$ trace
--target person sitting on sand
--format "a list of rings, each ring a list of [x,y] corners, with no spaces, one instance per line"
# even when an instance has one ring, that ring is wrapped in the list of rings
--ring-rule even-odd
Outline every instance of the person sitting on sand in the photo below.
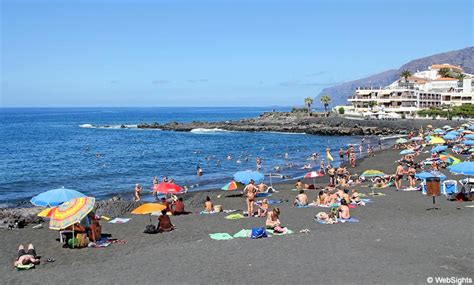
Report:
[[[160,201],[160,204],[164,205],[166,207],[166,211],[171,211],[171,206],[167,199],[164,197],[162,197]]]
[[[18,256],[14,263],[15,267],[29,264],[38,265],[40,262],[40,260],[36,253],[35,249],[32,243],[28,245],[28,249],[26,252],[23,245],[20,245],[18,249]]]
[[[136,184],[134,192],[134,196],[133,200],[136,202],[140,201],[141,197],[141,192],[142,188],[140,184]]]
[[[323,190],[321,190],[316,198],[314,202],[317,206],[324,206],[328,204],[329,197],[328,196]]]
[[[300,207],[307,206],[308,204],[308,198],[306,194],[305,195],[304,190],[300,190],[298,195],[296,197],[294,202],[294,206],[298,206]]]
[[[161,211],[161,215],[158,218],[158,224],[157,226],[158,232],[168,232],[173,230],[174,229],[174,225],[171,222],[170,218],[167,214],[166,208]]]
[[[172,205],[171,209],[171,213],[174,215],[180,215],[185,213],[184,205],[182,196],[181,198],[180,196]]]
[[[317,221],[322,221],[327,224],[331,224],[338,223],[336,216],[332,212],[328,214],[329,213],[323,212],[319,212],[319,213],[315,215],[315,219],[319,220]]]
[[[204,204],[204,212],[210,213],[213,212],[214,209],[213,204],[210,197],[208,196],[207,195],[206,200]]]
[[[260,193],[264,193],[266,192],[268,187],[265,183],[261,182],[258,186],[258,192]]]
[[[247,209],[247,213],[248,217],[252,217],[254,213],[253,210],[253,204],[255,200],[256,193],[258,190],[256,186],[254,184],[254,180],[249,180],[251,181],[247,184],[243,190],[244,195],[246,199]]]
[[[266,228],[271,229],[275,229],[273,228],[277,227],[281,226],[281,223],[279,219],[280,211],[281,210],[277,207],[270,211],[268,212],[266,222],[265,224]]]
[[[350,219],[350,213],[349,209],[348,204],[345,199],[342,199],[341,202],[341,204],[338,209],[338,217],[342,219]]]
[[[259,206],[258,204],[257,215],[259,217],[265,217],[267,214],[269,207],[268,199],[264,198],[266,199],[263,199],[261,204]]]

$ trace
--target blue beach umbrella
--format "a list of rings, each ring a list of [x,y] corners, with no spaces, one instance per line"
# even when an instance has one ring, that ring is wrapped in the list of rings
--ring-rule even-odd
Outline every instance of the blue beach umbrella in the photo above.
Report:
[[[470,130],[474,130],[474,125],[472,125],[468,127]]]
[[[462,144],[470,146],[474,145],[474,140],[465,140],[467,141],[463,141]]]
[[[404,150],[400,152],[400,155],[405,155],[414,153],[414,151],[410,149],[406,149],[408,150]]]
[[[436,152],[440,152],[444,151],[448,148],[447,146],[439,145],[435,147],[431,150],[432,153]]]
[[[449,167],[448,168],[451,172],[457,174],[470,175],[474,175],[474,162],[462,162],[460,163],[459,163]]]
[[[455,140],[457,137],[457,135],[451,134],[449,133],[444,136],[442,137],[446,140]]]
[[[454,131],[450,131],[446,134],[449,134],[457,136],[461,133],[460,132],[453,130]]]
[[[464,136],[464,138],[469,139],[474,139],[474,134],[468,134]]]
[[[441,179],[441,180],[445,180],[447,178],[443,173],[436,171],[433,171],[429,172],[423,172],[415,174],[415,178],[424,180],[424,179],[433,177],[437,177]]]
[[[435,129],[433,132],[436,134],[443,134],[446,132],[444,130],[440,129]]]
[[[246,171],[242,171],[236,172],[233,176],[235,181],[245,184],[247,184],[251,181],[249,180],[253,180],[256,182],[254,183],[259,183],[263,181],[264,179],[264,175],[261,173],[257,171],[254,171],[248,170]]]
[[[50,190],[39,194],[33,197],[30,201],[33,205],[37,206],[48,207],[57,206],[63,203],[75,198],[86,197],[84,194],[75,190],[68,189],[63,187],[61,188]]]

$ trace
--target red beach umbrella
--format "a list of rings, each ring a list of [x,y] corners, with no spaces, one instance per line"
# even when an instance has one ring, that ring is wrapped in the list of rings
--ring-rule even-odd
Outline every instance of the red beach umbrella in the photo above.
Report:
[[[160,193],[165,194],[172,193],[170,194],[175,194],[179,193],[183,191],[183,188],[180,186],[173,183],[161,182],[163,183],[157,184],[159,185],[154,185],[153,190]]]
[[[317,171],[311,171],[313,172],[309,172],[303,177],[306,179],[313,178],[313,184],[317,184],[315,182],[315,178],[324,176],[321,172]]]

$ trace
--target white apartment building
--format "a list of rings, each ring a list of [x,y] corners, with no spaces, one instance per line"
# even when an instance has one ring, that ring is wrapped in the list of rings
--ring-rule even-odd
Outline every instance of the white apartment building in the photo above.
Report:
[[[353,106],[355,112],[363,113],[371,110],[376,111],[395,112],[401,114],[407,114],[424,108],[428,108],[433,106],[438,107],[444,105],[455,105],[470,104],[474,103],[473,82],[473,75],[465,73],[461,67],[448,64],[433,64],[426,70],[422,71],[418,71],[408,78],[401,78],[384,88],[364,88],[360,87],[356,90],[354,95],[348,98],[349,103]],[[446,77],[442,77],[439,72],[442,68],[446,68],[455,74],[464,74],[465,77],[461,80],[454,78]]]

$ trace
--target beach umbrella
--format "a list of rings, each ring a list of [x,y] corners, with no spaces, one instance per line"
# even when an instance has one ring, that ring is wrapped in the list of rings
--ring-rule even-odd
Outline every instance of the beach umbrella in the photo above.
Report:
[[[264,179],[264,175],[261,173],[257,171],[254,171],[248,170],[246,171],[242,171],[236,172],[233,176],[234,180],[241,183],[246,184],[248,184],[252,179],[255,183],[259,183],[263,181]]]
[[[432,126],[433,125],[429,124],[425,127],[428,128],[432,128]]]
[[[452,127],[448,125],[446,125],[442,127],[444,128],[442,129],[452,129]]]
[[[405,155],[412,154],[415,152],[411,149],[405,149],[407,150],[402,150],[400,153],[400,155]]]
[[[226,190],[231,191],[229,190],[234,190],[238,189],[239,185],[240,184],[235,181],[232,181],[228,183],[221,188],[222,190]]]
[[[462,127],[469,127],[470,125],[471,124],[465,123],[460,126]]]
[[[385,176],[385,173],[381,171],[372,169],[364,171],[361,175],[361,177],[378,177]]]
[[[183,191],[183,189],[182,187],[175,184],[173,183],[163,182],[159,184],[153,186],[153,191],[158,192],[163,194],[167,194],[172,193],[170,194],[175,194],[179,193]]]
[[[457,174],[470,175],[474,175],[474,162],[462,162],[447,168],[453,173]]]
[[[423,172],[415,174],[415,178],[424,180],[424,179],[433,177],[437,177],[441,179],[442,180],[444,180],[448,177],[442,173],[438,171],[431,171],[427,172]]]
[[[431,150],[432,153],[436,152],[440,152],[444,151],[448,148],[447,146],[439,145],[435,147]]]
[[[443,134],[446,132],[444,130],[440,129],[435,129],[433,132],[436,134]]]
[[[49,228],[56,230],[61,230],[66,228],[76,223],[78,223],[87,216],[87,214],[93,210],[95,203],[95,198],[89,197],[82,197],[78,198],[75,198],[58,206],[52,213],[50,216],[50,224]]]
[[[458,135],[461,133],[455,130],[452,130],[450,131],[446,134],[450,134],[458,136]]]
[[[312,171],[305,174],[304,178],[306,179],[313,178],[313,182],[314,186],[316,184],[315,182],[315,178],[324,176],[321,172],[317,171]]]
[[[33,197],[30,201],[33,205],[37,206],[48,207],[57,206],[74,198],[87,197],[83,193],[73,190],[62,187],[57,189],[50,190],[39,194]]]
[[[38,217],[48,218],[52,215],[53,211],[57,208],[56,207],[52,207],[50,208],[46,208],[42,210],[42,211],[37,214]]]
[[[397,144],[404,144],[408,142],[408,140],[404,138],[400,138],[395,141]]]
[[[162,204],[156,203],[145,203],[133,210],[132,211],[131,213],[133,214],[142,215],[149,215],[150,223],[152,223],[151,216],[151,214],[156,212],[160,212],[165,209],[166,209],[166,206]]]
[[[474,125],[470,125],[468,128],[471,130],[474,130]]]
[[[466,139],[474,139],[474,134],[468,134],[463,137]]]
[[[447,134],[442,137],[446,140],[454,140],[458,137],[456,135],[448,133],[449,134]]]
[[[474,140],[466,140],[461,143],[468,146],[470,146],[474,145]]]
[[[434,137],[430,139],[429,143],[432,144],[444,144],[445,142],[445,140],[439,137]]]

